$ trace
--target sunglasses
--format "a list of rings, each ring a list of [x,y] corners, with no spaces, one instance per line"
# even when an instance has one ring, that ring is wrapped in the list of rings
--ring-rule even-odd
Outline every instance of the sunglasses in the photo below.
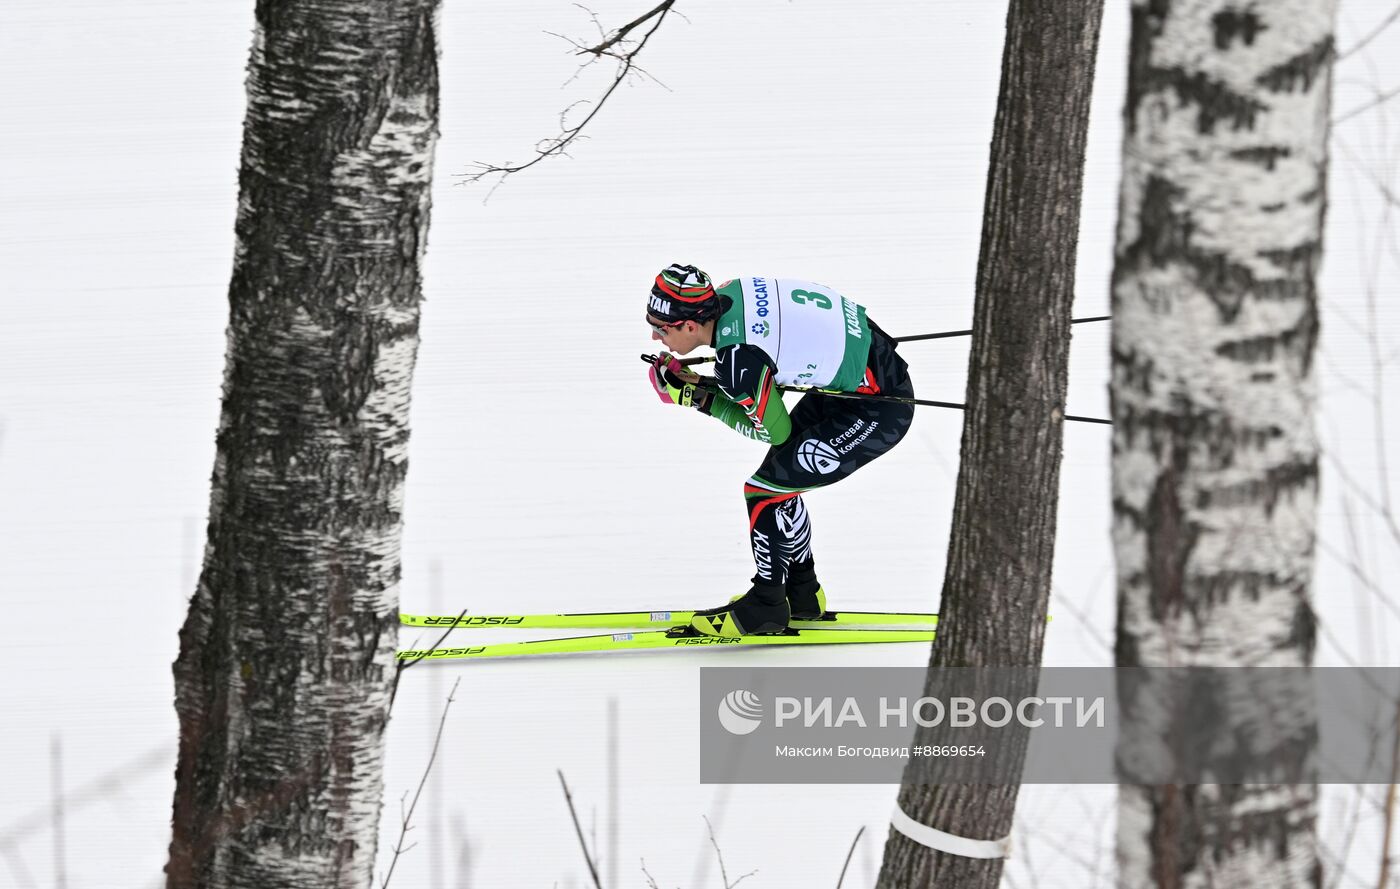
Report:
[[[655,333],[665,336],[669,328],[677,327],[684,324],[686,320],[666,323],[659,325],[652,323],[650,319],[647,319],[647,324]]]

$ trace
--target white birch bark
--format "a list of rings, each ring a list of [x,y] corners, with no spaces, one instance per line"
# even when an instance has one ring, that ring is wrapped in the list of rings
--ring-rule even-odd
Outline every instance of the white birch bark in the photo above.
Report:
[[[410,386],[415,362],[437,117],[436,0],[264,0],[259,3],[249,74],[224,390],[203,571],[184,627],[175,672],[180,744],[168,878],[169,887],[370,887],[382,793],[383,732],[392,691]]]
[[[1309,601],[1318,478],[1318,447],[1313,426],[1313,352],[1318,330],[1316,279],[1322,251],[1335,0],[1135,0],[1112,311],[1113,494],[1118,590],[1117,662],[1121,666],[1308,666],[1312,660],[1315,620]],[[1121,885],[1170,887],[1318,885],[1315,786],[1262,785],[1126,787],[1121,790],[1117,849]],[[1259,708],[1297,708],[1299,701],[1257,701]]]

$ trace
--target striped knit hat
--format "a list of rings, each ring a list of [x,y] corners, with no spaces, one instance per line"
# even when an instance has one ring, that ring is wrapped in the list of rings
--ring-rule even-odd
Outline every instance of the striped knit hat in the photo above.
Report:
[[[648,301],[648,310],[653,316],[668,321],[693,320],[701,323],[719,316],[723,310],[708,274],[690,265],[672,264],[657,275]]]

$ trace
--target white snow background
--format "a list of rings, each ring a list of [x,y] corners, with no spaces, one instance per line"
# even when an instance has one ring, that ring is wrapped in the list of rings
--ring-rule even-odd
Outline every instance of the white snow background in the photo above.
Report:
[[[571,153],[510,179],[483,205],[487,187],[457,184],[474,161],[524,161],[569,103],[598,96],[612,69],[597,65],[566,86],[578,61],[552,32],[596,37],[587,13],[564,0],[445,4],[441,20],[442,118],[414,399],[402,594],[404,611],[528,612],[704,607],[742,590],[751,572],[740,489],[763,450],[711,421],[658,405],[637,354],[654,350],[641,316],[652,276],[669,261],[696,263],[721,279],[748,272],[809,278],[841,289],[895,336],[969,327],[988,149],[999,79],[1004,2],[682,1],[640,60],[656,80],[620,90]],[[170,667],[201,557],[220,388],[253,0],[8,0],[0,11],[0,473],[0,886],[163,886],[177,732]],[[730,875],[755,888],[833,885],[855,832],[865,826],[845,886],[873,884],[896,787],[698,785],[696,672],[704,665],[923,665],[928,649],[912,646],[644,654],[529,662],[423,664],[405,674],[390,729],[381,864],[398,833],[399,797],[418,785],[448,689],[462,680],[426,796],[391,886],[583,887],[589,880],[554,770],[565,771],[609,888],[646,885],[641,860],[663,888],[722,885],[702,816],[710,818]],[[1323,440],[1369,498],[1384,498],[1384,447],[1376,446],[1376,407],[1400,408],[1377,384],[1397,385],[1396,241],[1377,180],[1396,189],[1394,111],[1386,104],[1344,122],[1334,143],[1319,370]],[[915,610],[937,607],[956,474],[961,414],[923,407],[903,445],[841,485],[809,496],[819,565],[834,607]],[[1396,664],[1398,544],[1330,459],[1325,465],[1316,602],[1324,624],[1318,663]],[[1067,423],[1048,665],[1110,664],[1113,605],[1106,429]],[[1007,886],[1111,885],[1113,789],[1030,786],[1022,793]],[[1107,4],[1085,181],[1076,316],[1107,312],[1127,49],[1127,3]],[[1327,793],[1322,835],[1349,863],[1337,886],[1374,885],[1380,844],[1373,803],[1339,787]],[[1339,63],[1334,107],[1338,115],[1400,85],[1400,25]],[[1069,411],[1106,416],[1108,327],[1075,328]],[[921,397],[962,401],[966,339],[904,345]],[[1394,12],[1395,0],[1352,0],[1343,3],[1337,43],[1347,49]],[[615,28],[652,3],[595,0],[600,22]],[[432,640],[405,627],[400,644]]]

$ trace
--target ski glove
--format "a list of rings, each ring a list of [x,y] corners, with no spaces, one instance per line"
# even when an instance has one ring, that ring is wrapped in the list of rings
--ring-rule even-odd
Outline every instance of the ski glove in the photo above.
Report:
[[[656,361],[649,369],[648,376],[654,390],[662,402],[687,407],[696,407],[699,399],[698,375],[685,369],[678,359],[666,352],[660,352]]]

